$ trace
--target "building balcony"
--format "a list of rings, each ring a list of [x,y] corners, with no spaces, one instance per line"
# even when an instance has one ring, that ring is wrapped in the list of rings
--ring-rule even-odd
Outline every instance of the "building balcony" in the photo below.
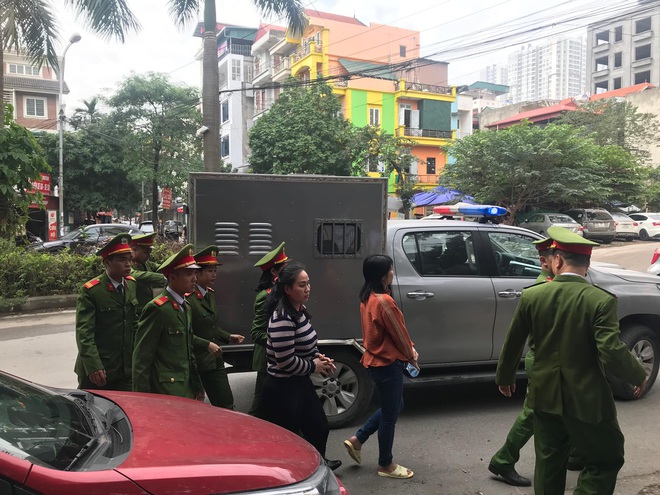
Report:
[[[638,68],[646,66],[651,64],[654,58],[650,57],[649,57],[637,60],[631,62],[631,67],[634,68]]]
[[[275,64],[272,68],[272,77],[273,81],[284,79],[290,75],[291,65],[291,58],[288,56],[284,56],[278,64]]]
[[[647,40],[652,38],[653,36],[653,32],[652,30],[648,30],[637,34],[632,35],[632,39],[633,43],[634,43]]]
[[[413,128],[400,126],[396,131],[397,136],[404,137],[402,136],[413,138],[428,138],[435,139],[452,140],[454,131],[445,131],[426,129]]]
[[[228,54],[231,54],[252,57],[252,50],[251,45],[229,44],[218,48],[218,60],[219,60]]]
[[[261,114],[267,111],[272,107],[274,103],[274,99],[268,98],[264,100],[255,101],[254,110],[254,118]]]
[[[259,80],[260,81],[270,80],[272,69],[271,63],[260,64],[256,63],[254,65],[254,76],[252,82],[256,84]]]
[[[437,94],[442,95],[455,95],[454,88],[449,86],[445,86],[426,84],[419,83],[406,81],[399,81],[399,91],[417,91],[421,92]]]
[[[439,176],[436,174],[429,174],[419,175],[408,174],[407,177],[409,181],[414,183],[418,185],[437,186],[439,181]]]
[[[300,61],[309,55],[313,53],[322,54],[322,45],[312,41],[304,44],[299,47],[293,54],[294,64]]]
[[[253,51],[258,50],[267,50],[271,48],[279,42],[285,38],[285,32],[280,30],[270,29],[267,34],[263,36],[252,45]]]

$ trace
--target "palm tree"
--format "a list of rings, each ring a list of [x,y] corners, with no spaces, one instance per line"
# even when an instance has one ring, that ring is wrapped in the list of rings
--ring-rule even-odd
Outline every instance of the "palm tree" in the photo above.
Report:
[[[203,2],[204,12],[203,56],[202,85],[203,124],[208,128],[204,135],[204,171],[220,171],[222,164],[220,158],[220,106],[218,93],[219,89],[219,77],[217,51],[216,31],[217,21],[215,0],[169,0],[170,6],[170,12],[179,26],[184,26],[197,17]],[[300,0],[252,0],[258,9],[265,15],[273,14],[282,15],[287,19],[289,27],[293,34],[301,35],[307,24]]]
[[[55,47],[59,39],[59,33],[51,2],[47,0],[0,0],[0,95],[4,95],[4,52],[7,50],[23,52],[34,64],[41,66],[46,60],[53,68],[58,68],[59,64]],[[71,4],[77,15],[84,19],[93,31],[97,32],[103,38],[115,38],[123,42],[126,34],[140,30],[140,24],[128,8],[125,0],[100,1],[94,0],[65,0],[65,4]],[[0,104],[0,116],[4,117],[4,106]]]
[[[83,99],[83,103],[84,107],[79,107],[75,109],[73,118],[71,123],[75,122],[74,126],[79,127],[83,125],[94,123],[98,121],[100,116],[97,106],[99,101],[97,95],[88,100]]]

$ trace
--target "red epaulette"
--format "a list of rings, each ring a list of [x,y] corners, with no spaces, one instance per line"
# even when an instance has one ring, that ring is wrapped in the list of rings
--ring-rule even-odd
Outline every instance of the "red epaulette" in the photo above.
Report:
[[[270,288],[269,288],[266,290],[267,294],[270,294],[272,289]]]
[[[124,277],[125,279],[130,280],[134,282],[136,282],[135,278],[129,275],[129,276]]]
[[[100,279],[97,278],[89,281],[84,284],[84,288],[87,289],[89,289],[99,284],[100,283]]]
[[[192,292],[184,293],[184,297],[186,298],[193,294],[195,291]]]
[[[203,298],[202,293],[201,295],[201,291],[197,290],[196,289],[195,293],[198,299],[198,300],[202,300]]]
[[[168,296],[164,295],[154,300],[154,302],[157,306],[161,306],[165,304],[169,299]]]

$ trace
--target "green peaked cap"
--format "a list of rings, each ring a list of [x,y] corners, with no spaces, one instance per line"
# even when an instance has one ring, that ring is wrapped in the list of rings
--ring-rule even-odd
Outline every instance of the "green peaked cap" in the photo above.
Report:
[[[259,268],[263,271],[267,271],[275,265],[283,263],[288,260],[288,258],[284,251],[285,242],[282,242],[279,246],[262,257],[254,266]]]
[[[182,268],[198,269],[200,266],[196,264],[195,259],[193,256],[193,251],[194,247],[193,244],[187,244],[178,252],[169,257],[166,261],[161,264],[157,271],[167,276],[173,271]]]
[[[131,235],[127,233],[122,233],[114,237],[104,244],[96,253],[98,255],[105,259],[109,256],[115,254],[125,253],[131,251],[130,245],[131,241]]]
[[[580,254],[590,255],[593,246],[598,246],[599,244],[590,240],[586,239],[579,235],[563,227],[552,226],[547,229],[547,235],[553,241],[549,248]]]
[[[194,255],[195,260],[198,265],[204,266],[208,266],[221,265],[218,261],[217,257],[219,252],[219,247],[212,245],[205,248]]]

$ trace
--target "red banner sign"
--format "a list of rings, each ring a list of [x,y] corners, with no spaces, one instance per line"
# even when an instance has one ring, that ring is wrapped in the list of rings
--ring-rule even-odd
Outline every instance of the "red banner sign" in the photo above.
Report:
[[[35,180],[31,181],[33,189],[27,192],[33,193],[39,192],[48,197],[51,193],[51,178],[50,174],[41,173],[41,180]]]
[[[48,210],[48,240],[51,241],[57,240],[57,210]]]
[[[163,210],[168,210],[171,208],[172,204],[172,190],[169,188],[163,188],[162,193],[162,206]]]

